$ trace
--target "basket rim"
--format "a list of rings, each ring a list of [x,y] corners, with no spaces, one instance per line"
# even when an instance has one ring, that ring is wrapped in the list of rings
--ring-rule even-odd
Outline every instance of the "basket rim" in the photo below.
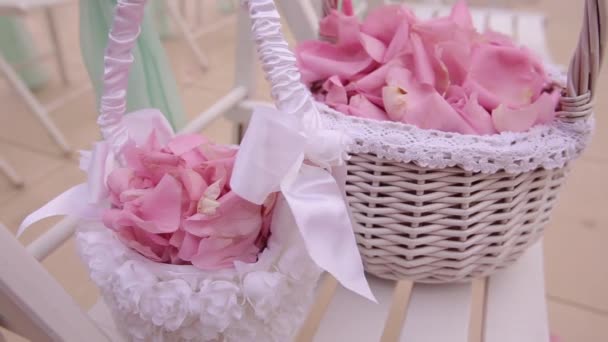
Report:
[[[434,169],[457,167],[471,172],[494,173],[501,171],[512,173],[528,172],[540,167],[548,169],[562,168],[569,162],[577,158],[588,145],[595,122],[593,115],[587,119],[568,122],[556,119],[551,124],[537,125],[524,132],[504,132],[492,135],[471,135],[420,128],[416,126],[399,122],[385,121],[349,116],[334,109],[323,103],[315,101],[315,105],[322,114],[321,118],[326,129],[342,131],[349,139],[345,150],[349,153],[370,153],[391,161],[407,163],[413,162],[422,167]],[[375,135],[381,131],[389,133]],[[447,140],[454,144],[446,145]]]

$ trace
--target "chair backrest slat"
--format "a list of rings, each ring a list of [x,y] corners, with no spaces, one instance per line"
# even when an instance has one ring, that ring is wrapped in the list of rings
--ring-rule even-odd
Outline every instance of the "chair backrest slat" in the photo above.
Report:
[[[2,325],[33,341],[77,341],[100,342],[109,340],[78,306],[74,300],[35,258],[31,256],[6,228],[0,226],[0,240],[2,244],[0,251],[0,305],[3,314],[10,311],[10,315],[3,316]]]

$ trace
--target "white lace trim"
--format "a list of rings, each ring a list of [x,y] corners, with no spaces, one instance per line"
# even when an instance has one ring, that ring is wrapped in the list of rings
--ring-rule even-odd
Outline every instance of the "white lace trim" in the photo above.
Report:
[[[414,126],[396,122],[372,120],[348,116],[336,111],[321,103],[316,104],[323,114],[323,124],[325,128],[343,131],[353,139],[353,143],[348,146],[348,153],[371,153],[393,161],[406,163],[413,162],[423,167],[442,168],[457,166],[471,172],[493,173],[502,170],[512,173],[528,172],[541,167],[549,169],[561,168],[567,163],[579,156],[588,143],[594,124],[594,119],[573,123],[555,122],[550,125],[537,126],[524,133],[505,132],[501,134],[485,136],[466,135],[421,129]]]
[[[285,203],[281,203],[275,210],[273,225],[273,234],[266,249],[255,264],[237,264],[235,269],[212,272],[204,272],[193,267],[161,264],[150,261],[123,245],[112,232],[98,222],[91,223],[81,226],[77,234],[78,250],[94,281],[97,285],[119,328],[131,341],[215,341],[220,340],[228,342],[257,341],[273,341],[282,342],[290,340],[307,312],[320,272],[308,255]]]

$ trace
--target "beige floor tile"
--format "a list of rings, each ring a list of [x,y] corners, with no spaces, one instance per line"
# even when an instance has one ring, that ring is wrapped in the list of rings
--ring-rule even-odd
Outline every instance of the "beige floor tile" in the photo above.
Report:
[[[560,200],[546,234],[545,247],[547,284],[549,294],[608,311],[608,294],[604,291],[608,286],[608,270],[602,261],[608,259],[608,250],[605,246],[605,241],[608,241],[608,216],[605,207],[608,202],[608,181],[604,176],[608,171],[608,163],[581,160],[576,163],[564,189],[561,194]]]
[[[560,342],[603,342],[608,341],[608,316],[595,314],[591,312],[583,310],[570,306],[550,301],[549,306],[550,326],[553,333],[560,337]]]
[[[25,188],[21,189],[16,188],[2,175],[0,175],[0,206],[9,201],[16,201],[20,194],[26,191],[36,184],[43,177],[48,173],[53,171],[62,166],[63,161],[40,153],[33,152],[27,149],[0,141],[0,155],[9,162],[23,179],[25,182]]]

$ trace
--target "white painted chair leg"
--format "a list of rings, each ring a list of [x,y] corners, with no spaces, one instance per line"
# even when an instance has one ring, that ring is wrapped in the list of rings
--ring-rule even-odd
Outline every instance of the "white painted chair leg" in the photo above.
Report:
[[[0,225],[0,240],[2,244],[0,251],[0,309],[4,315],[3,325],[8,329],[28,338],[33,341],[77,341],[100,342],[109,340],[81,309],[73,299],[36,259],[29,255],[23,247],[7,229]]]
[[[179,11],[174,2],[169,2],[167,5],[167,9],[172,19],[176,25],[180,33],[185,40],[188,46],[192,52],[197,61],[199,65],[203,70],[207,70],[209,65],[207,56],[203,53],[198,44],[194,36],[188,27],[184,18],[180,15]]]
[[[293,23],[288,27],[298,42],[317,38],[318,34],[319,16],[311,1],[307,0],[294,1],[292,0],[277,0],[276,2],[288,22]]]
[[[548,318],[543,265],[543,252],[542,243],[540,242],[529,249],[515,265],[489,278],[486,287],[484,334],[484,341],[491,342],[550,342],[548,323]]]
[[[256,66],[255,49],[251,35],[251,25],[249,16],[246,9],[242,7],[238,7],[237,24],[237,45],[235,53],[235,74],[234,83],[235,89],[242,89],[244,92],[243,96],[236,105],[227,112],[226,118],[232,121],[234,126],[233,131],[233,138],[240,141],[244,133],[245,128],[249,120],[251,108],[243,108],[243,103],[249,99],[254,88],[256,77]]]
[[[64,85],[69,85],[70,81],[68,73],[68,69],[66,61],[64,52],[59,35],[58,27],[55,16],[51,7],[45,9],[46,18],[49,28],[50,36],[52,43],[60,78]]]
[[[4,173],[12,184],[18,187],[20,187],[24,185],[24,181],[23,180],[12,166],[4,159],[0,157],[0,172]]]
[[[412,290],[400,341],[405,342],[434,342],[439,341],[462,342],[468,341],[472,292],[472,283],[462,284],[430,285],[424,284],[415,284]],[[494,340],[487,341],[496,342]]]
[[[31,92],[21,79],[3,57],[0,54],[0,70],[6,77],[9,83],[23,100],[30,109],[36,116],[62,150],[62,151],[68,154],[72,151],[71,150],[65,138],[49,117],[49,113],[40,103]]]

